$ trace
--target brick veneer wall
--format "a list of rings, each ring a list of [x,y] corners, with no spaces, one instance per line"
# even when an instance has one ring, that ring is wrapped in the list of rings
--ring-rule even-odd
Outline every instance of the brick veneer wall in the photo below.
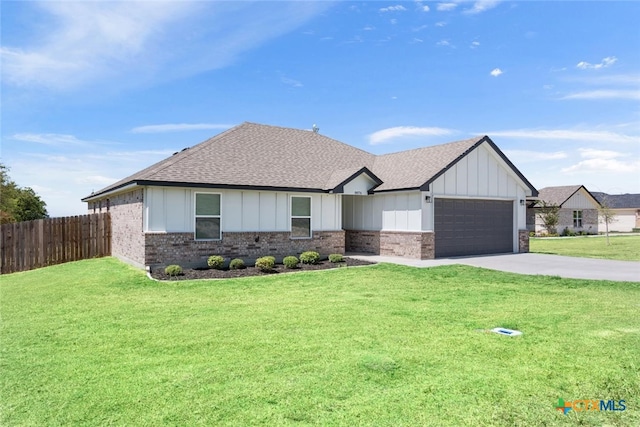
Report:
[[[279,259],[289,255],[298,255],[305,251],[311,250],[316,251],[325,256],[332,253],[344,254],[345,244],[345,233],[342,229],[337,231],[313,231],[313,239],[290,239],[290,232],[223,232],[221,241],[195,241],[193,233],[145,233],[145,265],[158,265],[179,264],[183,266],[196,265],[205,265],[208,257],[212,255],[220,255],[226,258],[241,258],[249,261],[261,256],[272,255]]]
[[[347,230],[345,239],[346,243],[345,249],[350,252],[357,252],[370,253],[388,256],[396,256],[413,258],[418,259],[433,259],[435,256],[435,236],[433,232],[378,231]]]
[[[371,231],[347,230],[345,233],[345,250],[349,252],[358,252],[380,255],[380,231]]]
[[[529,230],[519,230],[518,233],[519,248],[518,249],[519,253],[528,253],[529,251]]]
[[[597,209],[582,209],[582,227],[573,227],[573,211],[578,209],[562,208],[559,212],[559,222],[557,228],[557,233],[562,233],[565,228],[575,231],[585,231],[591,233],[597,234],[598,230],[598,213]]]
[[[112,255],[126,262],[139,267],[144,267],[144,253],[145,249],[143,229],[143,189],[139,189],[111,196],[102,200],[89,203],[89,213],[100,212],[110,212],[112,232]]]

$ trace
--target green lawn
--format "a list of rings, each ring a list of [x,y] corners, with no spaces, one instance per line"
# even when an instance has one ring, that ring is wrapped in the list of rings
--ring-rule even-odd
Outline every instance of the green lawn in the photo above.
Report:
[[[610,244],[608,247],[604,236],[583,237],[545,238],[530,238],[530,252],[570,256],[624,260],[640,261],[640,236],[618,236],[610,236]]]
[[[523,276],[461,266],[447,266],[425,269],[388,265],[219,281],[153,282],[140,272],[111,258],[77,262],[1,277],[0,388],[1,426],[28,425],[269,425],[479,426],[580,425],[640,426],[640,283],[570,280],[553,277]],[[558,399],[625,399],[627,410],[623,412],[571,412],[566,416],[554,409]],[[522,337],[506,337],[480,331],[499,326],[523,330]]]

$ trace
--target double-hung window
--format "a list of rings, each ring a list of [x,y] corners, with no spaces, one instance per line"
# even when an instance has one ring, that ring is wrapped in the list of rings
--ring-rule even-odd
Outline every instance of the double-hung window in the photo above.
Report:
[[[311,238],[311,197],[305,196],[291,196],[291,215],[290,219],[291,233],[291,238]]]
[[[582,211],[580,210],[574,210],[573,213],[573,227],[576,228],[582,228]]]
[[[195,240],[221,240],[221,221],[220,194],[208,193],[195,193]]]

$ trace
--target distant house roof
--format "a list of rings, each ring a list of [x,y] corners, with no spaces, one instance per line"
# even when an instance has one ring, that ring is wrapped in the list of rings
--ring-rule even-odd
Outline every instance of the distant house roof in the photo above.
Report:
[[[270,190],[314,191],[322,192],[341,191],[345,184],[363,172],[376,183],[375,192],[408,189],[426,189],[430,183],[469,152],[484,142],[489,143],[530,189],[535,196],[536,190],[509,161],[488,137],[484,136],[446,144],[378,156],[311,131],[256,124],[247,122],[219,134],[199,144],[176,153],[172,156],[98,191],[82,200],[88,200],[133,184],[142,185],[183,186],[217,188],[250,188]]]
[[[640,209],[640,194],[628,194],[610,195],[606,193],[600,192],[594,192],[592,193],[601,204],[604,202],[611,208],[616,209],[623,209],[627,208],[636,209]]]
[[[558,206],[560,207],[576,193],[581,189],[583,189],[598,203],[600,202],[582,185],[572,185],[570,186],[562,186],[546,187],[539,190],[538,198],[543,201],[549,204]]]

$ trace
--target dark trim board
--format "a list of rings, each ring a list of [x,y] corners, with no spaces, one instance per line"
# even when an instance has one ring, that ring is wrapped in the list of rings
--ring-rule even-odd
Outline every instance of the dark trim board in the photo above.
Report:
[[[434,209],[435,258],[500,253],[512,253],[514,246],[514,202],[510,201],[475,199],[456,199],[436,198]]]

